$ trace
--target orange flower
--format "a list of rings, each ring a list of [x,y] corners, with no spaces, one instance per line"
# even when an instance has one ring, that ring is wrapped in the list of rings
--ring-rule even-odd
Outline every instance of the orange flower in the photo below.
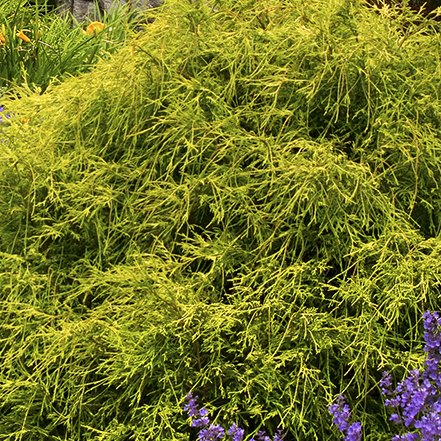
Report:
[[[6,44],[6,39],[5,35],[1,32],[0,33],[0,45]]]
[[[85,31],[84,29],[83,32],[85,35],[96,35],[104,30],[106,26],[104,23],[97,21],[93,21],[95,22],[91,22],[87,27]]]
[[[23,41],[27,43],[30,43],[31,41],[29,37],[25,34],[24,33],[24,32],[20,30],[21,31],[17,32],[16,36],[22,40]]]

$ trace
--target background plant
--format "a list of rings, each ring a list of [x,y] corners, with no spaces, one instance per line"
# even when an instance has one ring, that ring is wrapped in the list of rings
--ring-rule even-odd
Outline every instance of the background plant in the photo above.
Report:
[[[438,309],[440,282],[440,166],[439,25],[388,9],[376,12],[360,3],[335,0],[178,2],[170,0],[141,35],[137,35],[109,60],[102,60],[92,71],[50,87],[40,95],[16,88],[4,105],[14,115],[0,131],[5,144],[0,153],[0,282],[1,286],[0,435],[9,440],[102,440],[188,439],[191,435],[181,411],[181,399],[191,388],[203,395],[215,425],[234,420],[252,436],[264,426],[271,437],[281,425],[288,440],[337,440],[326,411],[334,390],[346,391],[365,427],[372,429],[366,439],[384,440],[390,432],[387,416],[377,411],[379,368],[387,367],[398,377],[409,367],[423,363],[418,327],[424,309]]]
[[[60,15],[49,8],[47,0],[42,0],[31,5],[24,0],[13,0],[0,3],[0,31],[5,41],[0,46],[0,85],[3,89],[24,84],[44,90],[52,80],[60,80],[70,75],[75,75],[88,70],[100,59],[107,58],[121,47],[129,36],[133,34],[136,21],[126,8],[115,9],[109,14],[101,18],[106,24],[105,32],[94,35],[84,35],[82,28],[88,23],[73,23],[70,15]],[[16,35],[25,35],[25,41]]]

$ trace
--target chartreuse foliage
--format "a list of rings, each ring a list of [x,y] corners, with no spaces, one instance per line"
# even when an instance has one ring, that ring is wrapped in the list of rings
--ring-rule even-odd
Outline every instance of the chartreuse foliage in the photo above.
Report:
[[[378,412],[380,368],[391,370],[399,381],[408,369],[422,366],[420,325],[423,310],[439,308],[441,249],[440,230],[441,112],[440,95],[441,49],[438,25],[389,8],[379,12],[346,0],[168,1],[148,28],[110,60],[102,62],[91,72],[49,88],[43,95],[15,89],[21,100],[5,100],[4,105],[14,116],[1,128],[0,175],[0,281],[1,287],[0,440],[191,440],[181,407],[188,390],[197,392],[217,423],[236,423],[252,434],[264,427],[271,436],[280,425],[289,440],[337,440],[327,409],[335,393],[344,392],[368,431],[364,439],[387,439],[387,416]]]

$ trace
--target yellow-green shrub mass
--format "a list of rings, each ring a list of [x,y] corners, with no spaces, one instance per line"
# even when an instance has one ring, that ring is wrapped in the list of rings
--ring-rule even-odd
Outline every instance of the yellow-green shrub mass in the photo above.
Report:
[[[109,60],[101,62],[93,71],[52,86],[43,94],[14,89],[21,99],[8,98],[2,103],[13,116],[0,130],[0,439],[37,441],[136,440],[194,440],[181,408],[184,395],[192,388],[217,422],[227,425],[236,422],[251,434],[264,427],[272,434],[280,424],[289,440],[338,440],[326,408],[337,392],[345,391],[368,440],[390,439],[387,415],[383,413],[378,384],[383,369],[391,370],[397,379],[423,363],[421,317],[425,309],[440,309],[441,243],[441,42],[439,24],[388,9],[373,11],[360,2],[341,0],[267,0],[168,1],[147,28]]]

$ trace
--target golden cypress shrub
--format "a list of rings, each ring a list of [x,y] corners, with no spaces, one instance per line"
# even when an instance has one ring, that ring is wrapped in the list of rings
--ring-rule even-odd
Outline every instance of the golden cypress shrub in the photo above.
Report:
[[[388,368],[398,375],[422,363],[420,324],[422,310],[439,307],[440,257],[440,166],[439,35],[435,24],[411,24],[403,35],[401,23],[345,0],[279,1],[224,0],[215,2],[169,2],[143,32],[109,61],[102,62],[91,72],[51,87],[43,94],[17,90],[21,98],[5,100],[4,105],[14,116],[1,128],[0,175],[0,268],[1,298],[0,435],[9,440],[189,440],[185,418],[179,408],[188,389],[197,390],[219,422],[235,420],[251,433],[264,426],[272,433],[281,424],[290,440],[337,440],[326,409],[334,393],[346,390],[369,431],[367,439],[383,439],[387,426],[386,416],[376,412],[381,369]]]

